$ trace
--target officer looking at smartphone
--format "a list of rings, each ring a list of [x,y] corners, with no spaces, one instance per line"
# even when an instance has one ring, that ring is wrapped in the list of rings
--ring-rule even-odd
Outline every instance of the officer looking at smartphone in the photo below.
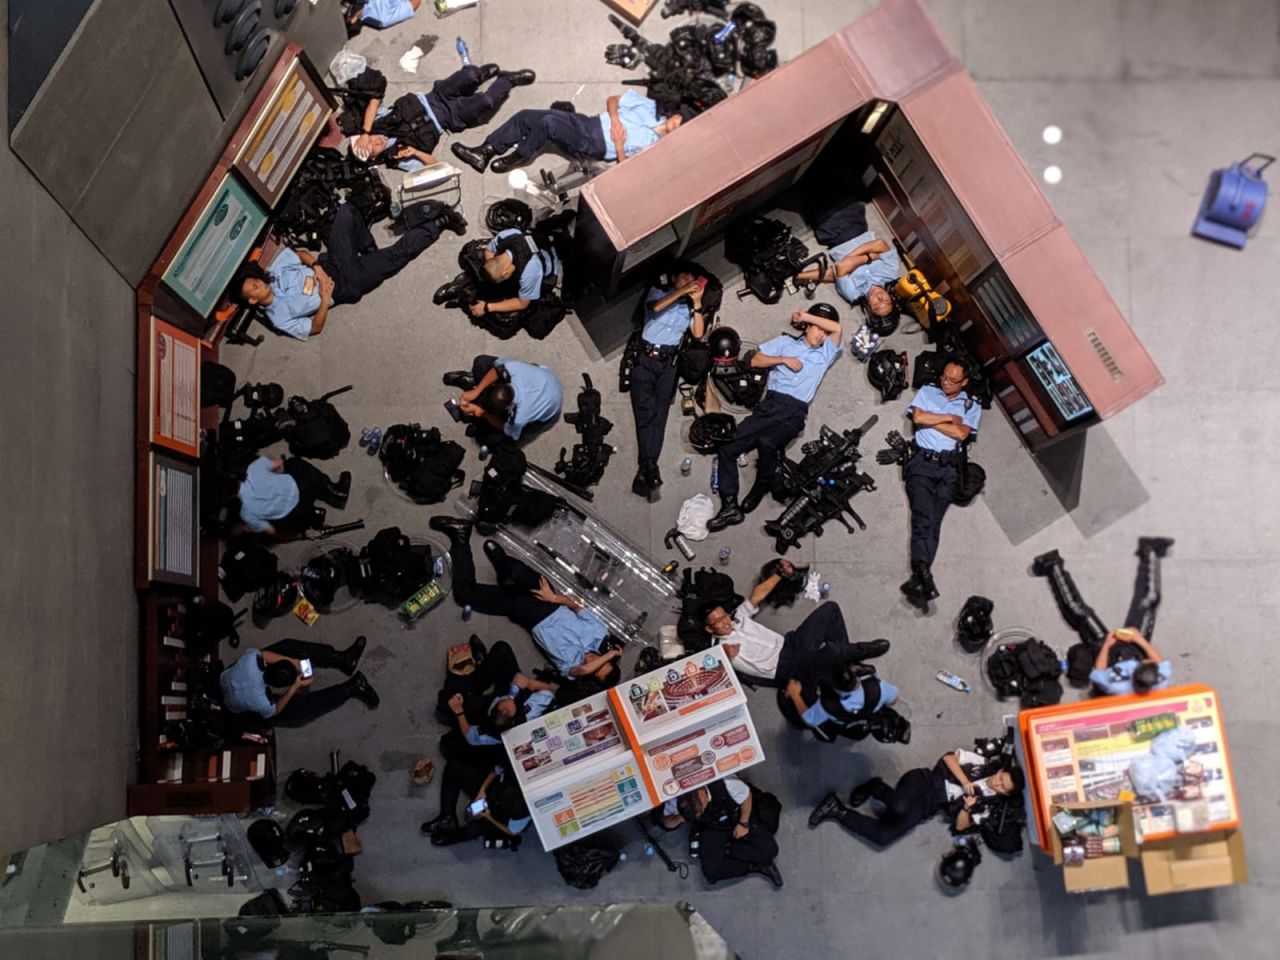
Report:
[[[249,649],[221,673],[220,682],[224,706],[232,713],[254,713],[273,726],[292,727],[301,726],[337,708],[352,698],[360,700],[370,709],[376,709],[381,700],[364,674],[356,669],[366,645],[366,638],[360,635],[346,650],[338,651],[329,645],[293,639],[284,639],[264,649]],[[349,677],[346,681],[313,691],[309,690],[317,669],[337,669]]]

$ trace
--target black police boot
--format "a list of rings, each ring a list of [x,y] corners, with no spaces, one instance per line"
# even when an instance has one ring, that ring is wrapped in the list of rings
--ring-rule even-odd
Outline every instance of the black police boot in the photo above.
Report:
[[[1137,552],[1139,556],[1150,551],[1163,558],[1167,553],[1168,549],[1173,546],[1175,541],[1171,538],[1155,537],[1140,537]]]
[[[875,789],[884,782],[878,777],[873,777],[856,787],[851,791],[848,803],[850,807],[856,808],[867,802],[872,796]]]
[[[325,501],[336,508],[343,509],[347,503],[351,484],[351,473],[343,470],[336,483],[332,482],[328,483],[324,496]]]
[[[643,464],[638,467],[631,487],[633,494],[642,497],[647,497],[653,489],[650,483],[648,474]]]
[[[506,156],[500,157],[492,161],[490,168],[493,172],[501,174],[520,167],[524,166],[529,163],[531,158],[522,158],[517,154],[512,153]]]
[[[751,514],[760,504],[771,487],[768,482],[756,481],[741,502],[741,509],[744,514]]]
[[[890,650],[890,640],[879,638],[872,641],[862,642],[855,644],[858,649],[860,660],[864,660],[871,659],[885,655]]]
[[[502,72],[500,66],[495,63],[487,63],[478,66],[480,82],[483,83],[497,76]]]
[[[422,823],[420,829],[422,833],[432,835],[443,832],[455,830],[459,827],[455,816],[447,813],[442,813],[435,818]]]
[[[753,864],[751,868],[752,872],[763,875],[769,879],[776,888],[781,888],[784,884],[783,878],[775,862],[771,862],[767,864]]]
[[[499,543],[492,539],[486,539],[483,545],[483,551],[498,577],[499,584],[509,583],[511,579],[511,570],[512,562],[510,557]]]
[[[475,384],[475,379],[469,371],[462,370],[446,372],[442,377],[442,381],[445,386],[466,390],[474,388]]]
[[[429,520],[430,529],[443,533],[450,539],[451,543],[458,542],[466,542],[470,537],[473,526],[471,522],[460,518],[444,515],[436,515]]]
[[[921,586],[919,579],[914,570],[912,575],[900,585],[900,590],[912,603],[918,603],[922,601]]]
[[[470,147],[455,141],[450,147],[454,155],[479,173],[484,173],[490,162],[496,154],[494,148],[483,142],[475,147]]]
[[[380,704],[380,698],[366,677],[362,672],[356,672],[348,682],[351,686],[353,695],[364,703],[370,709],[377,709]]]
[[[367,641],[365,636],[358,636],[347,649],[337,654],[335,666],[348,676],[353,676],[356,672],[358,663],[366,646]]]
[[[468,223],[461,213],[450,207],[445,206],[434,218],[435,222],[439,225],[442,230],[449,230],[460,236],[465,235],[468,228]]]
[[[828,820],[837,819],[845,810],[844,805],[834,792],[829,792],[812,811],[808,819],[809,827],[814,828]]]
[[[925,602],[938,598],[939,594],[934,583],[929,565],[922,563],[913,564],[913,573],[919,584],[920,593]]]
[[[514,86],[532,85],[536,80],[536,73],[531,69],[524,69],[515,71],[505,71],[501,74]]]
[[[1055,566],[1064,563],[1058,551],[1054,549],[1035,557],[1032,564],[1032,573],[1036,576],[1048,576]]]
[[[745,514],[739,505],[736,496],[732,495],[721,496],[721,504],[719,512],[709,520],[707,526],[709,531],[717,532],[731,526],[743,523],[745,519]]]
[[[454,280],[439,287],[433,295],[433,305],[452,305],[471,295],[471,280],[464,274],[459,274]]]

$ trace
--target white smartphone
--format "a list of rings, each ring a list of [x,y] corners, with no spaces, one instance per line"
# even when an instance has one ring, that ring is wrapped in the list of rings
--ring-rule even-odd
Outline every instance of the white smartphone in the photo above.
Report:
[[[486,798],[480,798],[469,805],[468,810],[472,817],[479,817],[486,813],[488,807]]]
[[[306,658],[300,659],[300,665],[301,677],[304,679],[308,679],[312,677],[313,673],[313,669],[311,660]]]

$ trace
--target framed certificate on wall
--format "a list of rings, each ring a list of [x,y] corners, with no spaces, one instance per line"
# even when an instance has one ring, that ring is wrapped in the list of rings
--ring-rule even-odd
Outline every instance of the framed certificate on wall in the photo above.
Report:
[[[199,506],[198,467],[153,449],[148,459],[148,539],[146,568],[149,580],[194,586],[198,585],[199,563]]]
[[[152,315],[150,326],[149,362],[150,366],[149,415],[150,442],[193,457],[199,457],[200,379],[200,352],[198,338]]]

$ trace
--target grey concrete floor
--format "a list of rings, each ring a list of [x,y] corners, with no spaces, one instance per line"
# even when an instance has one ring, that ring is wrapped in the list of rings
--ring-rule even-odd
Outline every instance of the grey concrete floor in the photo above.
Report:
[[[857,501],[870,529],[854,536],[833,529],[798,552],[830,581],[857,638],[888,637],[894,644],[880,671],[903,688],[916,731],[911,746],[821,746],[784,728],[767,691],[755,695],[753,712],[770,760],[751,774],[785,802],[779,863],[787,886],[776,892],[758,877],[710,889],[696,876],[680,881],[640,855],[638,835],[623,832],[634,856],[590,892],[569,889],[533,843],[514,856],[469,847],[436,850],[418,835],[418,823],[437,812],[436,789],[412,786],[407,771],[419,755],[434,755],[441,730],[430,713],[447,646],[470,634],[513,642],[528,667],[538,663],[529,639],[506,624],[478,616],[465,624],[451,603],[408,632],[382,609],[363,608],[325,618],[312,628],[279,620],[252,643],[290,634],[340,643],[361,632],[371,639],[364,667],[384,698],[379,712],[352,704],[305,729],[280,733],[280,766],[323,766],[332,747],[371,765],[380,774],[356,875],[365,900],[441,892],[460,905],[688,899],[747,957],[880,953],[906,957],[1117,957],[1270,956],[1280,924],[1270,898],[1280,874],[1280,844],[1270,822],[1279,781],[1270,748],[1280,731],[1261,689],[1277,658],[1264,633],[1276,612],[1280,512],[1265,478],[1280,468],[1280,452],[1246,411],[1266,408],[1275,358],[1266,286],[1280,251],[1272,219],[1242,254],[1189,238],[1188,230],[1209,171],[1280,140],[1280,6],[1272,0],[1235,0],[1211,5],[1150,0],[934,0],[929,7],[1033,173],[1057,163],[1065,176],[1047,195],[1166,375],[1167,385],[1072,445],[1038,460],[1025,452],[999,409],[986,414],[976,454],[991,478],[982,500],[949,515],[935,572],[943,596],[928,617],[905,606],[896,589],[906,572],[907,509],[895,471],[867,462],[880,487]],[[978,663],[953,646],[952,622],[966,595],[979,592],[995,599],[997,626],[1026,625],[1063,650],[1072,641],[1044,585],[1026,572],[1033,555],[1058,547],[1103,618],[1123,617],[1132,580],[1134,539],[1143,533],[1174,536],[1157,644],[1175,664],[1176,678],[1214,684],[1222,695],[1242,803],[1252,879],[1246,887],[1153,899],[1136,892],[1067,897],[1057,867],[1029,850],[1007,862],[988,855],[968,893],[951,899],[938,893],[930,873],[949,840],[940,821],[923,827],[879,854],[831,825],[811,832],[804,821],[812,802],[870,771],[892,775],[998,729],[1008,709],[982,690],[957,695],[932,679],[941,668],[978,680]],[[616,527],[665,562],[661,539],[685,497],[708,488],[709,461],[680,478],[680,418],[670,421],[661,502],[650,506],[629,494],[635,449],[629,403],[616,393],[617,338],[570,319],[542,343],[522,337],[502,345],[429,302],[432,289],[453,275],[460,238],[451,236],[360,305],[338,309],[322,337],[305,344],[282,339],[223,353],[240,375],[309,395],[354,382],[340,406],[354,428],[409,420],[443,426],[441,373],[487,351],[553,364],[571,392],[583,370],[603,387],[619,453],[596,493],[599,509]],[[442,22],[424,12],[412,23],[355,41],[403,92],[454,69],[453,35],[465,35],[475,59],[538,70],[539,84],[516,90],[504,112],[564,97],[593,112],[626,74],[602,62],[603,46],[618,40],[596,0],[487,0]],[[828,376],[809,418],[808,437],[823,423],[851,427],[877,411],[876,440],[899,423],[899,407],[881,408],[858,363],[845,356]],[[421,533],[433,508],[413,506],[385,484],[375,461],[353,445],[333,464],[356,475],[348,516]],[[847,0],[774,1],[781,55],[792,56],[872,6]],[[771,553],[767,539],[750,523],[703,544],[699,561],[729,543],[743,584]],[[723,319],[760,341],[779,330],[791,303],[764,308],[728,298]],[[464,172],[464,213],[475,223],[484,198],[506,195],[501,177]],[[562,423],[530,444],[530,458],[548,467],[573,433]],[[401,73],[396,60],[423,33],[439,35],[415,78]],[[767,620],[784,630],[808,612],[803,602]],[[676,23],[652,17],[645,34],[661,37]],[[1065,131],[1057,147],[1041,142],[1047,123]],[[921,339],[898,334],[889,343],[915,353]],[[479,473],[469,450],[468,479]]]

